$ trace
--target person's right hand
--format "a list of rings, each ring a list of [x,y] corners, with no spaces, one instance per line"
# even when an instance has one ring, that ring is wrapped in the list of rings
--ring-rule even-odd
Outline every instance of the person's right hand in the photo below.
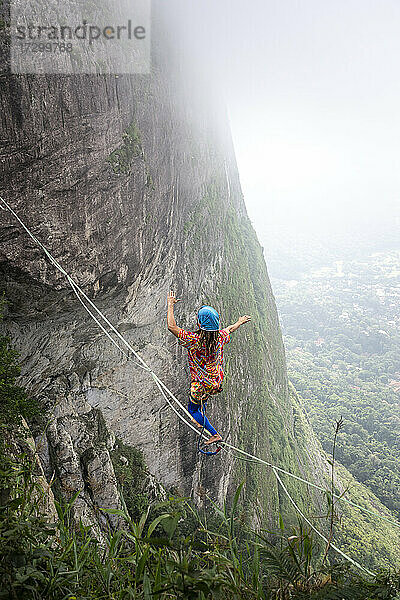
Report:
[[[167,301],[168,305],[173,305],[181,300],[179,299],[177,299],[174,292],[172,291],[170,291],[167,297]]]

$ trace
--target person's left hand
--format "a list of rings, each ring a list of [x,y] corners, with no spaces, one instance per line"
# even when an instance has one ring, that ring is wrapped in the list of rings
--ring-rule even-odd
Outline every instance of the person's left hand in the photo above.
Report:
[[[247,315],[243,315],[245,316],[241,316],[239,319],[240,324],[243,324],[250,321],[251,320],[251,316]]]
[[[167,301],[168,305],[173,305],[181,300],[177,298],[176,299],[175,293],[172,291],[170,291],[167,297]]]

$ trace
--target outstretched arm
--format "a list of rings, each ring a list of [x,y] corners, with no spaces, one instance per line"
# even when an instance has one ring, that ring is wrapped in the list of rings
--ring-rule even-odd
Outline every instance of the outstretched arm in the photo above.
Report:
[[[179,333],[181,329],[177,326],[174,315],[174,304],[180,301],[176,297],[174,292],[170,291],[167,297],[167,324],[169,331],[178,337]]]
[[[241,325],[250,321],[251,317],[249,315],[245,315],[240,317],[239,317],[238,321],[232,325],[231,325],[224,329],[229,333],[231,333],[237,330]]]

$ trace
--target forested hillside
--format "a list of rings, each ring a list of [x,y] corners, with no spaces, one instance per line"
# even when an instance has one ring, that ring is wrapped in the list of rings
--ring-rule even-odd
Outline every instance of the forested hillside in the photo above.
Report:
[[[291,280],[274,279],[274,288],[284,331],[288,362],[289,377],[302,397],[313,426],[326,450],[331,451],[333,425],[336,419],[343,417],[344,423],[337,449],[337,458],[349,469],[356,479],[366,484],[386,506],[400,514],[400,371],[400,336],[399,332],[400,282],[400,251],[390,250],[351,260],[337,261],[317,270],[309,270],[304,276]]]

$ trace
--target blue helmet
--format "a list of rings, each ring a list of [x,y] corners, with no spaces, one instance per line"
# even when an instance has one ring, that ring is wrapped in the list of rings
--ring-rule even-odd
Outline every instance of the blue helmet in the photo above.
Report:
[[[202,306],[199,310],[197,316],[199,323],[200,329],[208,331],[219,331],[220,327],[220,318],[218,313],[213,307],[209,306]]]

